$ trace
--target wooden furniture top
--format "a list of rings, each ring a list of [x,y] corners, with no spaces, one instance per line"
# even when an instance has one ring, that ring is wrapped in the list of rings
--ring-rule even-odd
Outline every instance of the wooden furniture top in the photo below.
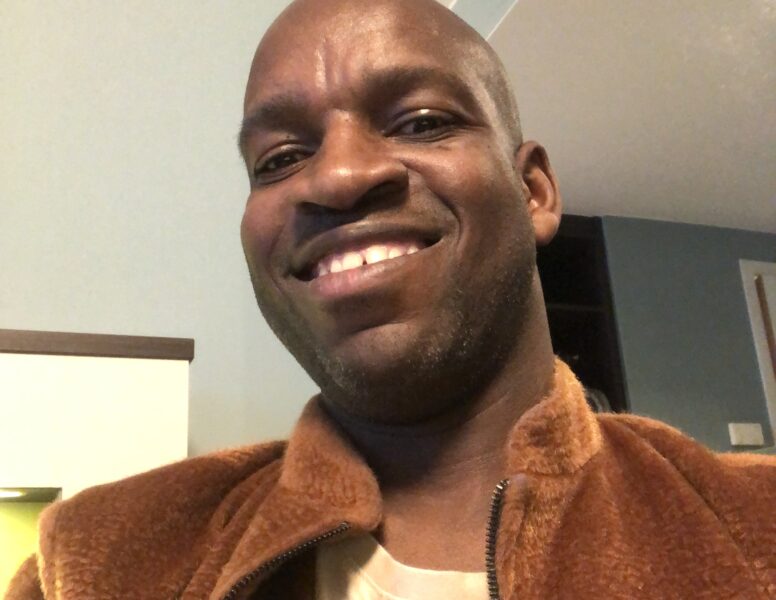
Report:
[[[12,353],[111,357],[142,358],[192,361],[194,357],[194,340],[186,338],[152,337],[103,334],[56,332],[0,329],[0,353]]]

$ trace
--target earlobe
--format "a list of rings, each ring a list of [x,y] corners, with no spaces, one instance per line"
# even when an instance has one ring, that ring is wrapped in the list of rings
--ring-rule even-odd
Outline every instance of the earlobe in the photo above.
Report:
[[[529,141],[522,144],[515,155],[515,168],[522,181],[522,185],[527,209],[533,225],[537,246],[543,246],[550,243],[557,232],[560,223],[562,204],[558,183],[549,161],[546,151],[541,145],[533,141]]]

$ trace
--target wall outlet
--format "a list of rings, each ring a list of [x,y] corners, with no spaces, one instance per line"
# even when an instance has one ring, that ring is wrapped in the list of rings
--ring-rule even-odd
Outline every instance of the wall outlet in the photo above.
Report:
[[[731,443],[734,446],[763,446],[765,442],[761,424],[757,423],[729,423],[728,426]]]

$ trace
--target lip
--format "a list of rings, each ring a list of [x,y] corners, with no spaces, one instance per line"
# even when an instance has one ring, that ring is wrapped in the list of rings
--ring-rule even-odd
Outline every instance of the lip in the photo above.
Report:
[[[383,294],[392,289],[397,289],[406,285],[407,281],[421,277],[425,282],[428,278],[429,259],[433,261],[443,243],[444,239],[414,253],[335,273],[330,273],[302,283],[310,294],[325,305],[334,306],[346,306],[350,300],[363,300],[375,294]],[[364,307],[359,303],[360,308],[357,312],[361,312]],[[346,305],[340,305],[342,301],[346,301]]]
[[[336,228],[318,235],[301,245],[292,256],[291,265],[292,275],[299,280],[310,282],[313,268],[321,259],[330,254],[343,252],[368,245],[395,242],[421,242],[424,248],[432,246],[442,238],[442,232],[436,229],[420,227],[414,224],[384,223],[354,223]],[[371,267],[378,267],[384,263],[401,262],[407,256],[403,256],[331,275],[339,275],[346,274],[350,271],[372,271]]]

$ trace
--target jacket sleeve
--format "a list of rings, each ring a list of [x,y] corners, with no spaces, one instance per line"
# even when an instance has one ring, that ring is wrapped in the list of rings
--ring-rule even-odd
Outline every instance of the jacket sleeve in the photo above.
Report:
[[[776,504],[776,457],[752,454],[726,454],[718,455],[727,475],[716,488],[707,495],[707,501],[717,509],[718,516],[727,528],[732,539],[736,541],[743,555],[747,557],[753,573],[760,581],[768,597],[776,597],[776,520],[773,515]]]
[[[773,515],[776,504],[776,456],[742,453],[715,453],[671,427],[655,421],[629,415],[619,419],[644,438],[683,475],[686,480],[703,499],[708,509],[713,512],[721,527],[737,547],[755,579],[760,583],[766,597],[776,597],[776,525]]]
[[[46,600],[42,591],[38,574],[37,561],[33,554],[23,563],[11,581],[10,585],[5,594],[4,600]]]

